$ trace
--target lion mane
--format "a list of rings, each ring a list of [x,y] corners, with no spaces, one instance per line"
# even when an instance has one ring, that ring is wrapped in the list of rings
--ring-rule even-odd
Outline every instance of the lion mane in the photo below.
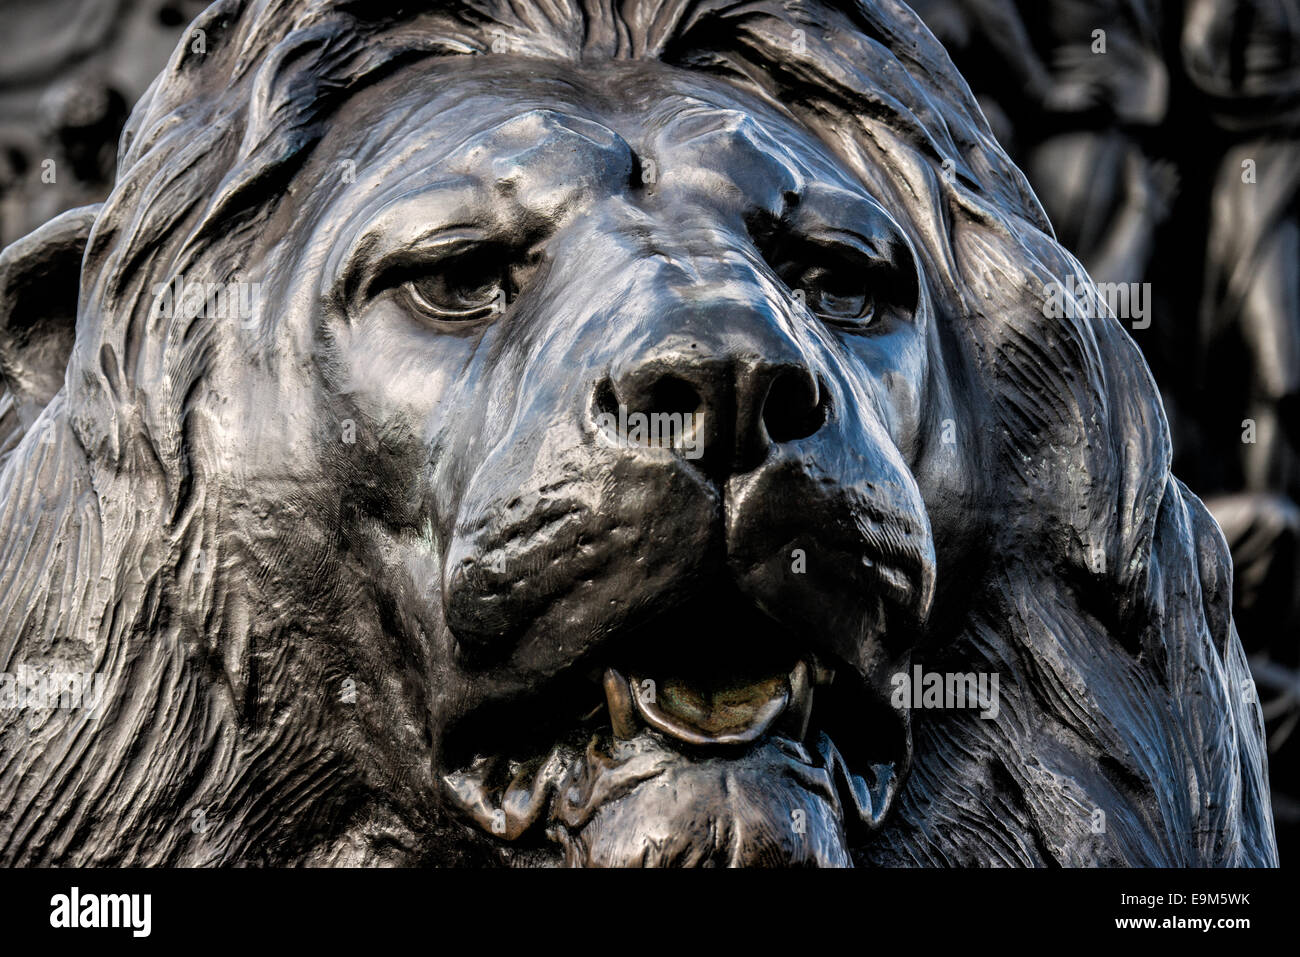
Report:
[[[304,170],[340,103],[392,73],[440,58],[486,55],[504,40],[514,55],[576,61],[649,58],[725,79],[798,118],[875,194],[913,237],[940,320],[936,339],[949,386],[969,398],[960,431],[967,467],[985,477],[965,509],[989,540],[982,566],[963,570],[964,615],[916,655],[928,668],[1001,674],[1001,709],[991,721],[970,712],[916,712],[911,773],[887,824],[857,855],[859,865],[1275,865],[1260,711],[1230,613],[1231,569],[1222,535],[1200,502],[1170,472],[1170,438],[1156,390],[1138,350],[1115,319],[1081,309],[1056,319],[1044,316],[1046,292],[1071,278],[1083,298],[1093,286],[1079,263],[1060,247],[1024,178],[1004,153],[944,51],[906,6],[893,0],[832,6],[810,0],[444,0],[426,3],[336,0],[221,0],[199,17],[133,113],[122,138],[116,185],[103,206],[69,212],[9,249],[0,260],[7,443],[0,450],[0,664],[8,674],[26,666],[102,675],[108,691],[97,710],[0,711],[0,861],[10,865],[370,863],[437,861],[443,816],[400,787],[389,794],[357,773],[348,729],[261,707],[297,671],[276,656],[309,656],[310,608],[283,609],[285,649],[250,648],[244,591],[256,585],[214,477],[237,479],[238,465],[204,453],[205,403],[234,383],[214,377],[228,347],[217,324],[155,313],[152,288],[187,272],[227,280],[255,274],[293,234],[276,205]],[[275,315],[255,316],[265,348],[243,362],[302,362],[277,340]],[[387,828],[426,836],[364,842],[357,835]]]

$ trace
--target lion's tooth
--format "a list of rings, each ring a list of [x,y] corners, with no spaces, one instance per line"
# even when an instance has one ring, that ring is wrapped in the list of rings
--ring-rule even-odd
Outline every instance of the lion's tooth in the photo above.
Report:
[[[813,685],[829,685],[834,681],[835,671],[829,667],[816,655],[812,654],[808,659],[810,670],[810,678]]]
[[[813,690],[808,665],[802,660],[795,665],[788,678],[790,690],[789,703],[778,724],[778,728],[797,741],[802,741],[806,734],[813,703]]]
[[[617,739],[626,740],[636,736],[638,724],[629,686],[627,680],[612,667],[605,670],[603,681],[613,733]]]
[[[811,755],[804,743],[793,740],[783,735],[773,736],[772,743],[777,749],[794,758],[803,764],[811,766],[813,762]]]

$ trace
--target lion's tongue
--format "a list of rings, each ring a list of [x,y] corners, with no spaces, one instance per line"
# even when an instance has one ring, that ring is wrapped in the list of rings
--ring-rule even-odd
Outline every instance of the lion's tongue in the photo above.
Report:
[[[720,678],[704,675],[666,675],[654,677],[634,673],[626,681],[612,668],[606,674],[605,686],[616,733],[620,724],[632,730],[630,709],[647,725],[668,736],[695,746],[748,744],[760,738],[785,712],[791,711],[791,731],[796,738],[802,735],[811,696],[806,665],[801,661],[787,674],[740,678]]]

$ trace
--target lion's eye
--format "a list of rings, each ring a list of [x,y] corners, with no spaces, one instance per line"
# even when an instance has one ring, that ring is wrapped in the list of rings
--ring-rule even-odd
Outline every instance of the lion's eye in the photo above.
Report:
[[[867,264],[822,249],[804,250],[798,261],[788,260],[777,267],[778,275],[802,300],[810,311],[822,319],[833,324],[857,330],[870,326],[876,320],[876,300],[873,290],[872,271]]]
[[[429,318],[442,322],[474,322],[494,318],[504,312],[509,295],[509,265],[499,251],[482,250],[455,257],[439,263],[433,270],[409,273],[401,287],[414,308]]]
[[[806,304],[815,314],[829,321],[849,323],[857,327],[869,326],[875,318],[875,301],[865,282],[865,269],[853,270],[849,264],[818,264],[803,269],[795,288],[803,288]]]
[[[869,331],[873,334],[891,327],[894,319],[907,319],[915,313],[918,299],[918,284],[910,255],[904,245],[883,240],[873,243],[786,236],[775,244],[768,257],[776,273],[814,315],[830,325],[852,332]]]

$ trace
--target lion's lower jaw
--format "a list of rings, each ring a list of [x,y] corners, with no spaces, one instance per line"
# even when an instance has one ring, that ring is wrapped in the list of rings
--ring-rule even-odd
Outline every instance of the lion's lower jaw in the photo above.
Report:
[[[594,806],[581,806],[581,795],[602,792],[600,781],[589,781],[562,797],[547,833],[562,846],[567,867],[691,867],[695,866],[848,867],[852,864],[834,786],[828,775],[820,775],[773,743],[767,743],[739,757],[673,758],[654,775]]]

